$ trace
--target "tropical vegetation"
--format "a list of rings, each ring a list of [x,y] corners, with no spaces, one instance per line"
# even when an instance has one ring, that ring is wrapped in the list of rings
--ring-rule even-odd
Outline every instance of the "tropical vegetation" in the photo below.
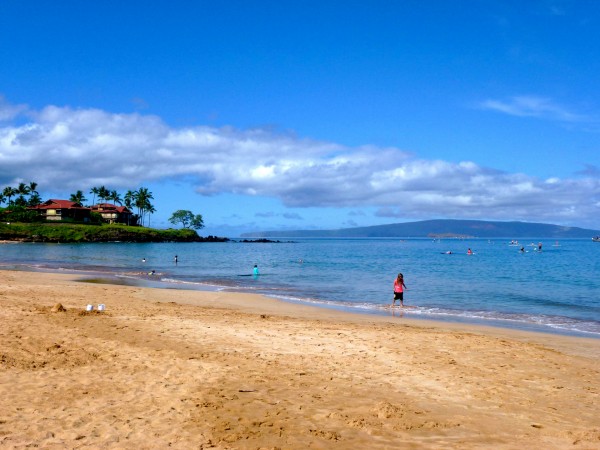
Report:
[[[191,211],[187,210],[176,210],[169,219],[169,223],[170,222],[175,225],[180,224],[185,228],[192,229],[200,229],[204,227],[203,218],[201,214],[194,215]]]
[[[25,207],[30,206],[34,206],[42,202],[42,200],[37,190],[37,183],[33,182],[26,184],[21,182],[17,187],[6,186],[0,193],[0,205],[5,203],[9,206],[11,205]]]
[[[90,188],[91,202],[87,207],[91,208],[99,203],[109,203],[126,207],[133,213],[131,222],[127,224],[107,224],[99,212],[91,211],[90,220],[85,223],[64,217],[59,221],[45,221],[44,217],[30,208],[40,205],[44,202],[37,190],[37,182],[19,183],[16,187],[8,186],[0,190],[0,240],[39,242],[101,242],[112,241],[135,242],[162,242],[166,241],[189,242],[202,242],[225,241],[229,239],[210,236],[203,238],[194,231],[204,227],[202,214],[194,214],[188,210],[176,210],[168,221],[174,224],[181,224],[184,229],[172,229],[162,230],[150,228],[150,217],[156,210],[152,203],[153,195],[146,187],[126,191],[122,197],[118,191],[108,189],[104,186]],[[82,206],[90,200],[82,190],[77,190],[69,196],[69,201]]]
[[[91,188],[89,192],[92,196],[92,202],[89,206],[96,205],[96,198],[102,203],[111,202],[116,205],[125,206],[132,211],[136,211],[134,219],[130,225],[150,226],[150,216],[157,211],[151,201],[154,197],[148,188],[142,187],[136,190],[128,190],[123,197],[115,190],[110,190],[103,186]],[[43,200],[37,191],[38,184],[33,181],[28,184],[22,183],[15,187],[7,186],[0,193],[0,212],[5,203],[4,219],[14,221],[35,222],[37,218],[36,214],[26,209],[40,204]],[[88,200],[82,190],[78,190],[71,194],[69,200],[83,206]]]
[[[211,237],[202,238],[192,229],[168,229],[164,230],[142,227],[134,227],[121,224],[108,224],[90,225],[71,223],[9,223],[1,222],[0,227],[0,240],[5,240],[29,242],[65,243],[88,242],[188,242],[222,241],[227,239]]]

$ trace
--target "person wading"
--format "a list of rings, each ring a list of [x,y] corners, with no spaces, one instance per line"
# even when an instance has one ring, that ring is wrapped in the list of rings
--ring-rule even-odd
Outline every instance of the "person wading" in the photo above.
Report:
[[[400,306],[404,307],[403,302],[403,295],[404,289],[408,289],[407,288],[404,282],[403,274],[401,273],[400,272],[394,282],[394,296],[392,304],[392,306],[395,306],[396,299],[400,301]]]

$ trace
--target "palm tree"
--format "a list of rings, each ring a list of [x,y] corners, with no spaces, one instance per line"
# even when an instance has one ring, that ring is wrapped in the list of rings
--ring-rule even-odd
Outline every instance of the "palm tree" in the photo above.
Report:
[[[31,195],[37,194],[37,189],[36,191],[38,184],[35,182],[30,182],[28,187]]]
[[[26,198],[23,194],[19,194],[13,202],[13,205],[23,207],[27,205],[28,203]]]
[[[29,195],[30,191],[29,187],[25,184],[26,183],[20,182],[16,190],[18,194],[22,196]]]
[[[39,185],[35,182],[29,182],[28,190],[29,192],[29,197],[28,202],[27,202],[29,206],[35,206],[41,203],[42,201],[41,197],[37,191],[37,186]]]
[[[124,203],[127,208],[131,211],[133,210],[133,204],[135,199],[135,195],[136,195],[135,191],[129,190],[125,193],[124,199]],[[130,213],[128,216],[128,225],[130,225],[130,221],[131,215]]]
[[[98,194],[99,199],[105,200],[104,201],[103,203],[106,203],[106,199],[108,198],[110,194],[106,187],[105,186],[101,186],[99,189]]]
[[[143,226],[144,222],[144,218],[145,212],[154,207],[149,201],[154,198],[152,194],[147,188],[141,187],[134,193],[134,204],[138,209],[138,214],[141,218],[141,225]]]
[[[77,203],[81,205],[87,200],[81,190],[77,190],[75,194],[71,194],[70,199],[71,202]]]
[[[153,205],[149,204],[147,208],[148,216],[148,227],[150,227],[150,220],[151,214],[155,213],[156,211],[155,207]]]
[[[14,203],[17,205],[22,206],[23,206],[27,205],[27,201],[26,196],[28,196],[30,192],[29,188],[25,183],[21,182],[16,189],[16,190],[15,194],[19,194]]]
[[[133,208],[133,204],[135,197],[135,191],[129,190],[125,193],[124,199],[124,203],[127,208],[131,209]]]
[[[91,187],[90,193],[94,194],[93,195],[92,207],[95,203],[95,199],[99,192],[99,188],[97,187],[93,187],[92,189]]]
[[[114,202],[112,203],[122,205],[122,200],[120,196],[116,190],[111,190],[107,198]]]
[[[6,201],[6,198],[4,194],[2,193],[0,193],[0,205]]]
[[[31,206],[35,206],[40,204],[41,202],[42,204],[42,199],[38,192],[36,191],[35,191],[31,193],[28,201],[28,205]]]
[[[9,186],[8,186],[6,187],[5,187],[2,193],[7,199],[7,205],[12,205],[11,198],[19,193],[17,191],[16,189]]]

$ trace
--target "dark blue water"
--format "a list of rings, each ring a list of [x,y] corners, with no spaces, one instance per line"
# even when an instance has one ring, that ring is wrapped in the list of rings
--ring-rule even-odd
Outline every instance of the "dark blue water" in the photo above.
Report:
[[[222,289],[261,293],[288,301],[310,303],[325,307],[375,314],[392,314],[387,306],[391,303],[393,279],[402,271],[408,288],[403,314],[416,317],[478,323],[515,328],[600,337],[600,243],[584,240],[543,241],[542,252],[537,251],[537,239],[522,240],[519,246],[510,246],[508,240],[351,239],[297,239],[275,243],[173,243],[151,244],[114,243],[100,244],[0,244],[0,268],[65,270],[101,273],[123,279],[142,280],[173,288]],[[259,277],[251,276],[254,264],[259,265]],[[467,248],[474,250],[475,255],[467,255]]]

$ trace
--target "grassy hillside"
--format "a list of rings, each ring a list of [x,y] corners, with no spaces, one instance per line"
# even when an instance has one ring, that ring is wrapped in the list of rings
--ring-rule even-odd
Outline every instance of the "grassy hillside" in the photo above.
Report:
[[[91,225],[60,223],[53,224],[47,223],[0,223],[0,240],[22,241],[29,242],[112,242],[116,241],[135,242],[198,242],[208,240],[218,240],[218,238],[201,238],[195,230],[185,229],[171,229],[163,230],[114,224]]]

